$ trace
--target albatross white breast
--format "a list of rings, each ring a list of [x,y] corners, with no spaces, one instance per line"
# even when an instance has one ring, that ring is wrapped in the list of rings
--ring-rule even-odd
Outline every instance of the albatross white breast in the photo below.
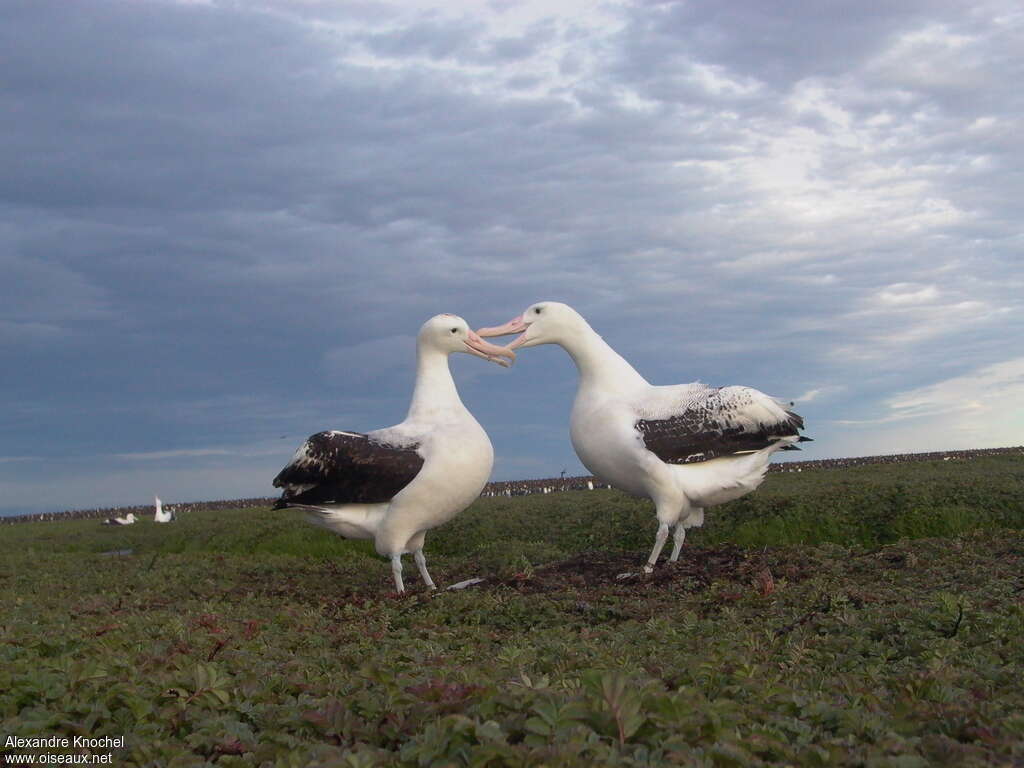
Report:
[[[793,405],[745,386],[712,387],[699,383],[670,386],[653,386],[607,344],[572,307],[556,302],[540,302],[529,307],[525,313],[502,326],[479,329],[480,337],[520,334],[507,349],[557,343],[569,353],[579,370],[579,383],[570,418],[571,442],[584,465],[599,478],[627,492],[652,498],[660,526],[645,571],[651,572],[666,541],[670,527],[675,526],[674,545],[670,560],[677,560],[688,528],[702,525],[705,507],[730,501],[755,489],[763,480],[771,455],[777,450],[799,450],[794,443],[811,439],[800,435],[804,420],[788,408]]]
[[[422,551],[426,532],[452,518],[475,500],[489,478],[493,463],[493,449],[487,434],[460,400],[448,363],[449,354],[462,351],[507,366],[503,356],[514,360],[514,353],[480,339],[459,316],[445,314],[433,317],[420,328],[417,340],[417,376],[411,403],[405,420],[394,426],[366,433],[332,430],[314,434],[302,445],[272,483],[284,491],[274,508],[299,507],[312,511],[311,521],[348,538],[373,539],[378,553],[390,558],[396,590],[403,593],[401,554],[412,553],[426,586],[434,588]]]

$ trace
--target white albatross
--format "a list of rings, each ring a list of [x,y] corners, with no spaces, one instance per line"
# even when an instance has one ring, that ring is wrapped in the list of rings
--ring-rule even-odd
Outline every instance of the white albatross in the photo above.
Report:
[[[401,556],[411,552],[427,588],[435,589],[423,555],[425,532],[451,519],[476,499],[487,482],[493,466],[493,449],[487,434],[461,401],[449,368],[448,355],[457,352],[468,353],[507,366],[502,356],[514,359],[514,353],[480,339],[461,317],[445,313],[427,320],[418,333],[416,382],[408,414],[400,424],[364,434],[333,430],[311,435],[272,482],[284,492],[273,508],[299,507],[313,512],[312,522],[347,538],[374,540],[377,553],[390,559],[396,591],[404,592]]]
[[[159,497],[154,496],[155,504],[154,521],[158,523],[170,523],[176,519],[176,515],[173,508],[169,507],[165,510]]]
[[[106,518],[102,523],[104,525],[130,525],[136,523],[136,518],[133,513],[129,513],[123,517]]]
[[[672,386],[652,386],[601,338],[575,310],[560,302],[539,302],[505,325],[477,330],[481,337],[521,334],[506,347],[511,350],[546,344],[562,345],[578,367],[579,382],[570,417],[570,437],[575,450],[584,465],[600,479],[631,494],[649,497],[654,503],[659,524],[654,546],[644,570],[650,574],[668,537],[670,526],[675,526],[672,562],[678,559],[687,528],[702,526],[706,507],[733,500],[753,490],[763,481],[771,455],[778,450],[799,450],[794,443],[811,439],[798,435],[804,420],[789,409],[793,405],[745,386],[711,387],[699,382]]]

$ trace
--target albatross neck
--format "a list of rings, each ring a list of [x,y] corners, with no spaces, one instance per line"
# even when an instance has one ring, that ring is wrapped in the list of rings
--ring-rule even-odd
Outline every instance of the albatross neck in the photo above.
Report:
[[[448,354],[439,350],[421,347],[417,351],[417,364],[416,381],[407,419],[411,421],[435,420],[442,415],[464,410],[464,406],[458,394],[448,363]]]
[[[648,385],[647,381],[595,331],[587,325],[585,331],[574,334],[563,345],[576,365],[580,376],[579,389],[595,387],[608,392],[625,393],[636,388]]]

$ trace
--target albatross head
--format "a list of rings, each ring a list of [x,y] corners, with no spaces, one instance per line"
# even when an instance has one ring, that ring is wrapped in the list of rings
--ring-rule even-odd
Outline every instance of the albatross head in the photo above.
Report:
[[[480,337],[492,337],[516,333],[521,334],[504,348],[511,350],[546,344],[558,344],[563,345],[576,334],[589,327],[584,319],[574,310],[566,304],[550,301],[542,301],[529,306],[523,314],[500,326],[479,329],[477,332]]]
[[[478,334],[471,330],[464,318],[451,314],[440,314],[430,319],[421,327],[418,337],[419,343],[439,349],[447,354],[461,352],[477,356],[506,367],[510,366],[516,355],[509,349],[495,345],[483,340]]]

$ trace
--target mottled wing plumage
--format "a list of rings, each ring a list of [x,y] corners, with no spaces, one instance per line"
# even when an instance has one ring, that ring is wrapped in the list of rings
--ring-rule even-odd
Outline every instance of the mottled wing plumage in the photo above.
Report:
[[[677,388],[674,404],[661,402],[654,412],[636,421],[636,427],[646,448],[666,463],[677,464],[700,462],[719,457],[762,450],[782,440],[788,443],[809,439],[799,437],[799,430],[803,428],[803,418],[786,408],[787,404],[752,389],[738,386],[718,388],[695,384]]]
[[[387,502],[412,481],[422,468],[424,461],[417,451],[417,443],[394,444],[364,434],[338,431],[324,431],[311,436],[298,450],[292,460],[274,479],[273,486],[283,489],[283,494],[275,505],[275,509],[296,505],[310,505]]]

